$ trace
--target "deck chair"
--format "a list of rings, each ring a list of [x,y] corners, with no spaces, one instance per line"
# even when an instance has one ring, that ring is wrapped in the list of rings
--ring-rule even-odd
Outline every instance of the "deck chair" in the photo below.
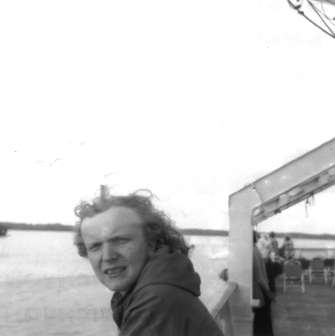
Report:
[[[319,258],[320,257],[315,257],[310,261],[309,268],[309,280],[310,284],[313,280],[321,280],[327,283],[327,272],[326,272],[324,263],[323,259]]]
[[[330,266],[325,268],[325,279],[326,285],[330,279],[331,283],[332,281],[332,286],[334,286],[335,282],[335,268],[334,266]]]
[[[302,292],[304,293],[305,291],[305,287],[304,276],[301,265],[299,261],[294,260],[290,260],[285,262],[283,266],[283,292],[286,292],[287,287],[301,287]]]
[[[332,281],[332,286],[334,286],[335,276],[335,268],[334,257],[332,258],[326,258],[324,262],[325,270],[325,280],[327,284],[329,280]]]

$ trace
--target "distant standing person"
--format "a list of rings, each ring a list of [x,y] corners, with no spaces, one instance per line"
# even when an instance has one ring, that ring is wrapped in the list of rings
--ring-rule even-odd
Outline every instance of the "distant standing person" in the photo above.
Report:
[[[273,332],[271,312],[271,302],[275,294],[270,290],[269,285],[264,259],[259,249],[256,244],[257,242],[257,234],[254,230],[253,235],[253,299],[259,300],[259,307],[252,309],[255,314],[254,319],[254,336],[273,336]]]
[[[269,288],[270,286],[271,291],[275,292],[276,291],[275,284],[275,279],[272,260],[271,260],[270,256],[271,250],[271,243],[266,233],[263,233],[257,242],[257,246],[263,258],[269,283]]]
[[[194,270],[192,263],[188,256],[189,248],[180,232],[173,226],[173,222],[164,212],[157,209],[152,202],[153,194],[143,196],[138,191],[125,196],[108,195],[107,189],[101,188],[101,195],[90,203],[83,202],[74,210],[79,219],[76,228],[75,244],[80,256],[88,258],[99,281],[114,293],[111,303],[114,320],[118,327],[120,336],[223,336],[222,332],[200,299],[200,277]]]
[[[270,232],[269,237],[270,237],[269,240],[271,247],[271,252],[273,252],[275,257],[278,256],[279,250],[278,252],[279,246],[278,242],[275,237],[275,233],[274,232]]]
[[[294,257],[294,253],[295,254],[293,241],[291,239],[287,234],[284,239],[283,246],[282,244],[283,257],[288,260]]]
[[[257,246],[259,249],[261,253],[263,258],[267,261],[270,256],[271,248],[271,244],[266,234],[264,232],[260,237],[257,242]]]
[[[271,247],[271,251],[270,256],[272,260],[273,268],[273,275],[275,279],[277,275],[282,274],[283,269],[282,268],[282,264],[277,260],[280,260],[279,255],[279,246],[278,242],[275,237],[275,233],[274,232],[270,232],[269,236],[269,240]]]

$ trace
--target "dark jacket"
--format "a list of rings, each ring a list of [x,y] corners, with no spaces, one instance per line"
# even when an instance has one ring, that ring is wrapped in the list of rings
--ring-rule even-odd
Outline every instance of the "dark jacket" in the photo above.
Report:
[[[220,329],[198,297],[200,296],[200,276],[194,271],[193,266],[189,258],[179,252],[169,253],[168,248],[166,246],[159,249],[153,258],[149,259],[132,290],[131,290],[122,297],[120,293],[116,292],[113,296],[112,303],[113,316],[120,332],[120,336],[221,336],[223,335]]]
[[[263,292],[269,292],[269,288],[268,279],[264,262],[262,255],[257,246],[254,243],[253,250],[253,299],[260,300],[259,308],[260,307],[264,306],[265,303],[263,295]]]

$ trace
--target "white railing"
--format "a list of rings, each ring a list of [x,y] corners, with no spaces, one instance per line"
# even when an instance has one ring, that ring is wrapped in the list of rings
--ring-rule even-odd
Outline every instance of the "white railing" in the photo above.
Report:
[[[215,306],[211,309],[210,313],[223,332],[225,336],[235,336],[232,318],[230,313],[229,302],[230,298],[237,288],[237,284],[233,282],[227,282],[227,287],[222,296]]]
[[[333,259],[335,256],[335,249],[333,248],[301,248],[297,247],[299,248],[295,248],[295,258],[305,257],[308,259],[312,258],[313,257],[320,257],[324,258]]]

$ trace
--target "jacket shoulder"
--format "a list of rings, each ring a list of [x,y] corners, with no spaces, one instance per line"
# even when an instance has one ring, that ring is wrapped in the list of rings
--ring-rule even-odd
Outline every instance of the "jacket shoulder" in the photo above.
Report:
[[[209,336],[222,336],[223,334],[203,303],[193,294],[177,287],[165,284],[153,284],[142,288],[133,295],[129,304],[127,311],[129,317],[135,313],[139,320],[146,316],[147,320],[146,324],[152,323],[157,329],[161,330],[170,331],[165,335],[171,335],[200,336],[204,335]]]

